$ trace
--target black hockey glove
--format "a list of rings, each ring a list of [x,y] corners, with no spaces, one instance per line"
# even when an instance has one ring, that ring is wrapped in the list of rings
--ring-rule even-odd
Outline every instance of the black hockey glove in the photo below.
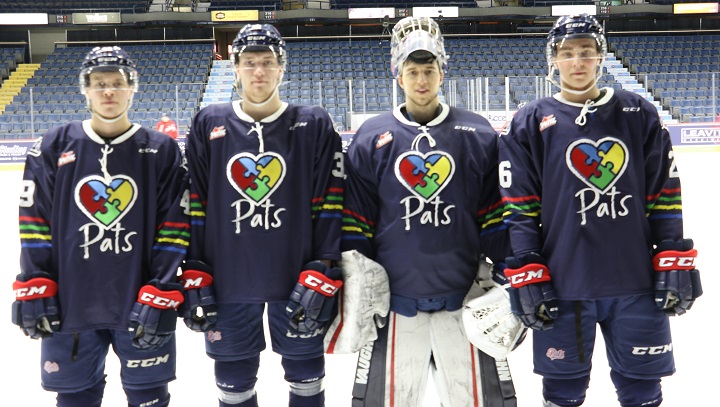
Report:
[[[34,339],[48,337],[60,329],[60,314],[56,299],[57,291],[57,284],[47,272],[34,272],[27,275],[18,275],[13,287],[16,299],[12,305],[12,323],[19,326],[24,333]]]
[[[313,333],[320,329],[324,329],[334,316],[335,295],[342,285],[342,271],[338,268],[327,268],[325,264],[319,261],[313,261],[303,266],[303,270],[300,274],[299,280],[291,294],[289,302],[286,308],[286,312],[290,319],[290,332],[297,334]]]
[[[175,283],[161,283],[157,280],[152,280],[140,289],[137,300],[131,311],[129,321],[129,331],[132,337],[133,347],[144,350],[151,350],[161,347],[171,339],[176,327],[177,315],[176,309],[184,301],[181,284]]]
[[[182,273],[179,278],[183,286],[185,300],[178,310],[187,327],[196,332],[205,332],[214,328],[217,318],[217,307],[212,284],[213,280],[212,273],[212,268],[204,262],[195,260],[190,260],[185,262],[181,265]]]
[[[669,315],[682,315],[691,308],[695,300],[703,294],[699,271],[695,267],[695,261],[697,254],[697,250],[693,249],[694,245],[692,239],[685,239],[679,242],[666,241],[660,242],[654,252],[653,263],[655,271],[655,304]]]
[[[558,305],[545,259],[537,253],[530,253],[515,257],[508,257],[506,260],[507,268],[503,271],[510,284],[508,291],[510,297],[512,312],[528,327],[535,330],[548,330],[552,328],[554,320],[558,314]]]

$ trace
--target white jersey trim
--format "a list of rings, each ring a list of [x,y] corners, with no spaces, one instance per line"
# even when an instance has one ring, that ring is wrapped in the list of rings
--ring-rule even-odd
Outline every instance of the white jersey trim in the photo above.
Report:
[[[402,113],[401,109],[405,107],[407,103],[402,103],[393,110],[393,116],[399,121],[404,124],[411,126],[417,127],[421,126],[419,123],[408,120]],[[442,109],[439,115],[431,121],[426,124],[427,127],[437,126],[445,120],[449,114],[449,106],[443,103],[439,103]]]
[[[608,87],[602,89],[606,90],[606,94],[592,105],[594,106],[603,105],[609,102],[612,98],[614,94],[614,88]],[[560,102],[571,106],[582,107],[584,106],[584,103],[578,103],[569,101],[563,98],[559,92],[553,95],[556,100]]]
[[[90,119],[85,119],[82,123],[83,128],[88,137],[95,142],[102,145],[108,144],[119,144],[123,142],[133,136],[142,126],[138,124],[133,124],[129,130],[122,134],[118,136],[111,139],[107,139],[102,137],[95,132],[92,128]]]
[[[243,111],[240,99],[232,102],[232,107],[234,111],[238,118],[244,121],[251,123],[255,123],[257,121]],[[280,108],[275,112],[269,116],[262,119],[258,122],[265,123],[269,123],[274,121],[278,118],[287,110],[288,106],[288,102],[282,102]]]

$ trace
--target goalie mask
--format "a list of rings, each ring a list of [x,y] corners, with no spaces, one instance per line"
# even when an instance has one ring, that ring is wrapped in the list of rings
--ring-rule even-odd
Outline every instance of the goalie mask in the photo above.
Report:
[[[279,32],[273,25],[267,24],[248,24],[241,29],[232,43],[232,49],[230,57],[232,64],[236,67],[240,62],[240,58],[243,52],[272,52],[275,56],[283,72],[287,61],[287,56],[286,43]],[[234,87],[240,94],[241,86],[241,81],[236,71]],[[282,75],[278,80],[274,94],[278,92],[278,88],[282,80]],[[253,105],[262,106],[269,102],[272,98],[272,96],[264,102]]]
[[[591,89],[598,81],[602,75],[602,65],[607,53],[607,42],[604,33],[604,29],[595,17],[585,14],[565,16],[559,18],[549,32],[546,45],[546,58],[548,66],[548,73],[547,78],[550,82],[569,93],[581,95]],[[559,74],[554,64],[557,56],[558,48],[562,47],[566,40],[589,38],[594,40],[596,44],[596,50],[599,55],[600,63],[597,64],[594,82],[587,89],[580,91],[568,89],[563,89],[560,81],[554,77]]]
[[[101,120],[107,123],[113,123],[120,119],[130,108],[134,93],[138,91],[139,84],[136,64],[122,48],[115,46],[106,46],[104,47],[95,47],[88,53],[82,63],[79,79],[80,90],[86,97],[86,105],[89,111],[94,114]],[[92,109],[90,99],[91,92],[89,92],[90,82],[90,75],[95,72],[118,72],[122,74],[128,86],[131,90],[127,106],[124,112],[114,118],[108,119],[95,114]]]
[[[428,17],[406,17],[399,21],[393,28],[391,38],[391,71],[393,76],[396,77],[401,73],[403,64],[414,52],[422,51],[426,56],[420,54],[420,58],[424,59],[433,60],[437,62],[441,70],[446,70],[448,58],[444,46],[444,40],[438,24],[432,19]]]

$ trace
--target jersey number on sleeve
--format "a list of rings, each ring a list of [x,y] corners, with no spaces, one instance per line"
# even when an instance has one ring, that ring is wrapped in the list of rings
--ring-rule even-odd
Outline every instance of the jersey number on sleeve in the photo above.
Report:
[[[22,180],[22,190],[20,195],[20,199],[19,206],[22,207],[32,207],[34,203],[34,195],[35,185],[34,181],[28,180]]]
[[[676,163],[674,157],[674,150],[670,150],[668,156],[671,161],[669,173],[669,178],[678,178],[679,176]]]
[[[336,152],[334,157],[335,161],[335,164],[332,173],[333,176],[339,178],[345,178],[344,167],[344,156],[342,152]]]
[[[512,184],[512,175],[510,170],[511,166],[510,161],[503,161],[499,163],[499,183],[500,187],[505,188],[509,188]]]

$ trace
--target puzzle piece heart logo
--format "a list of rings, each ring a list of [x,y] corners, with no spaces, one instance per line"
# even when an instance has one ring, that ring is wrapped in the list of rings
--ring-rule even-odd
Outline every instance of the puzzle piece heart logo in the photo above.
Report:
[[[432,151],[425,154],[414,151],[401,154],[397,159],[395,165],[395,174],[399,181],[412,193],[423,201],[429,202],[435,197],[447,186],[453,175],[455,170],[454,162],[451,156],[444,152],[440,151]]]
[[[236,155],[231,158],[227,165],[227,177],[231,185],[245,198],[259,205],[270,197],[273,192],[277,189],[282,182],[286,173],[286,166],[282,157],[276,153],[270,152],[263,153],[256,155],[244,152]]]
[[[133,179],[124,175],[114,175],[108,181],[96,174],[85,178],[77,184],[75,191],[76,204],[85,215],[102,229],[110,229],[115,225],[130,211],[137,197],[137,186]]]
[[[588,186],[604,194],[611,189],[623,174],[628,164],[628,149],[622,141],[612,137],[606,137],[595,142],[588,139],[579,139],[569,145],[566,151],[566,162],[571,171]]]

